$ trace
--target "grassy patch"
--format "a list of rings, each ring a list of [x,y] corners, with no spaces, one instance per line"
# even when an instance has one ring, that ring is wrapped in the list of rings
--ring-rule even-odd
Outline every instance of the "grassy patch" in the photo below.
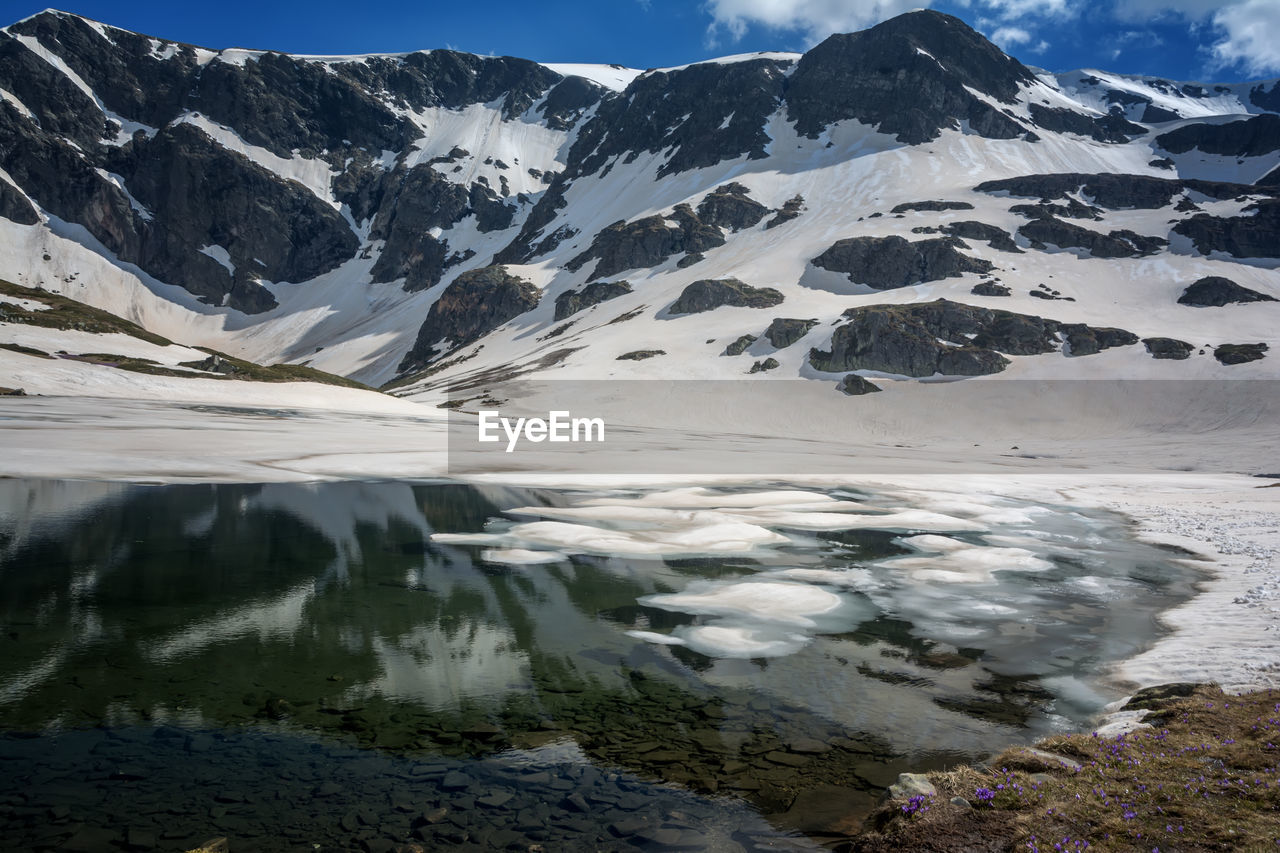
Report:
[[[35,300],[50,306],[47,310],[26,310],[12,303],[4,303],[5,321],[47,328],[84,331],[94,333],[123,333],[160,346],[166,346],[173,343],[167,339],[147,331],[140,326],[117,316],[55,293],[20,286],[0,279],[0,295]]]
[[[859,851],[932,850],[1051,851],[1084,849],[1106,851],[1276,850],[1280,842],[1280,690],[1230,697],[1214,687],[1199,687],[1191,696],[1156,699],[1143,704],[1154,712],[1145,720],[1155,726],[1112,739],[1088,735],[1062,735],[1043,740],[1037,747],[1080,763],[1075,771],[1014,748],[993,759],[990,770],[966,767],[930,776],[938,796],[890,803],[869,820],[870,831],[849,843],[847,849]],[[964,798],[971,806],[952,804],[954,797]]]
[[[197,347],[197,349],[210,354],[210,359],[181,363],[181,366],[215,372],[225,378],[265,382],[293,382],[304,381],[365,390],[377,390],[359,382],[302,365],[292,364],[280,364],[267,366],[236,358],[209,348]]]
[[[0,349],[4,349],[19,353],[49,359],[54,357],[43,351],[35,348],[13,343],[0,343]]]

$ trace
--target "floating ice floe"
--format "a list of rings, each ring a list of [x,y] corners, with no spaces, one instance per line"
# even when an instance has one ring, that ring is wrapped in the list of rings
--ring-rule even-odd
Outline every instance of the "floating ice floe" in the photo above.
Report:
[[[516,548],[508,549],[485,549],[481,554],[481,558],[484,562],[501,564],[518,565],[532,565],[565,561],[567,558],[565,554],[555,551],[538,551]]]

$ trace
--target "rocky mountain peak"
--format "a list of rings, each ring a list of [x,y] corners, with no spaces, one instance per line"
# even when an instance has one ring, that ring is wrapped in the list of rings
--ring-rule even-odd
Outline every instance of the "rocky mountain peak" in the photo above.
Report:
[[[901,143],[916,144],[934,139],[942,129],[966,120],[975,132],[993,138],[1012,138],[1024,132],[1020,124],[967,91],[967,86],[1008,104],[1014,101],[1021,87],[1037,80],[1031,71],[955,17],[931,11],[919,11],[896,17],[863,32],[833,35],[802,56],[787,90],[788,115],[801,133],[815,137],[832,122],[855,118],[896,136]]]

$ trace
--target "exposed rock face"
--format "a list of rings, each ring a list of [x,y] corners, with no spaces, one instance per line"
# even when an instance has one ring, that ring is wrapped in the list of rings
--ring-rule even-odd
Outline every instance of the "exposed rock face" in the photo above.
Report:
[[[1070,109],[1046,107],[1037,103],[1032,103],[1029,108],[1032,119],[1041,129],[1063,133],[1072,133],[1089,137],[1101,142],[1122,144],[1128,142],[1130,137],[1146,134],[1147,129],[1131,122],[1116,114],[1110,114],[1104,117],[1092,117]]]
[[[880,387],[856,373],[850,373],[844,377],[839,386],[839,390],[846,395],[854,396],[883,391]]]
[[[537,102],[549,125],[570,128],[605,92],[582,79],[565,79],[536,62],[439,51],[341,62],[320,62],[267,52],[241,63],[202,60],[195,49],[118,30],[61,13],[46,11],[0,32],[0,86],[37,110],[32,120],[7,103],[0,107],[0,160],[18,186],[56,217],[83,226],[115,255],[161,280],[180,285],[207,301],[251,312],[273,307],[274,299],[257,281],[305,281],[356,255],[359,241],[328,200],[280,178],[208,138],[182,116],[222,125],[244,142],[287,160],[312,159],[335,170],[332,192],[358,222],[378,217],[375,239],[387,239],[388,251],[373,273],[379,282],[404,277],[410,290],[430,286],[468,247],[451,248],[423,232],[474,213],[481,232],[511,227],[516,210],[481,183],[451,189],[434,185],[429,167],[388,172],[382,152],[404,152],[422,134],[403,111],[499,102],[505,118],[516,118]],[[89,85],[100,103],[57,70],[59,62]],[[34,39],[56,58],[48,62],[16,37]],[[129,141],[121,126],[124,120],[142,126]],[[12,215],[31,218],[14,203]]]
[[[840,240],[812,261],[815,266],[831,271],[847,274],[850,281],[880,290],[895,288],[962,275],[966,272],[985,273],[994,267],[989,262],[964,255],[956,250],[964,244],[953,238],[936,238],[912,242],[895,235],[886,237],[857,237]]]
[[[1011,139],[1026,132],[1022,125],[968,90],[967,86],[1004,103],[1013,103],[1022,84],[1034,82],[1034,75],[1020,63],[1008,57],[958,19],[927,10],[897,17],[864,32],[831,36],[803,56],[789,80],[786,96],[789,120],[795,122],[798,133],[815,138],[831,123],[852,118],[873,126],[908,145],[934,140],[944,128],[958,128],[964,120],[971,131],[989,138]]]
[[[1263,84],[1259,84],[1251,89],[1249,99],[1251,103],[1265,110],[1280,112],[1280,83],[1275,83],[1268,92]]]
[[[776,359],[770,357],[763,360],[754,362],[749,371],[750,374],[753,374],[770,370],[775,369],[781,365]]]
[[[665,351],[658,349],[642,350],[631,351],[618,356],[615,360],[627,360],[634,361],[643,360],[658,356],[666,355]]]
[[[1138,336],[1125,330],[1107,327],[1090,327],[1084,324],[1062,324],[1059,330],[1066,345],[1064,352],[1070,356],[1083,356],[1095,354],[1107,348],[1130,345],[1138,342]]]
[[[743,352],[753,343],[757,340],[756,336],[748,334],[741,336],[727,346],[723,354],[726,356],[734,356],[739,355]]]
[[[1007,193],[1012,196],[1045,199],[1064,199],[1071,193],[1080,193],[1090,198],[1094,204],[1110,210],[1132,209],[1156,209],[1168,206],[1174,197],[1190,189],[1217,199],[1228,199],[1251,193],[1257,193],[1257,189],[1248,185],[1200,180],[1180,180],[1137,175],[1063,173],[1031,175],[983,182],[974,187],[977,191],[991,193]]]
[[[992,282],[982,281],[972,287],[970,292],[975,295],[999,297],[1011,296],[1011,289],[1006,286]]]
[[[681,204],[668,216],[651,216],[630,223],[619,222],[609,226],[597,234],[588,249],[571,259],[565,266],[574,272],[593,259],[600,259],[590,276],[592,280],[613,275],[624,270],[649,268],[657,265],[676,254],[685,253],[699,253],[724,244],[725,240],[720,230],[704,223],[687,204]]]
[[[685,288],[675,302],[668,307],[668,313],[674,315],[700,313],[724,306],[759,308],[773,307],[783,302],[783,295],[774,288],[756,288],[733,278],[717,280],[706,279],[695,281]]]
[[[1050,244],[1064,249],[1071,248],[1082,248],[1094,257],[1103,258],[1137,257],[1153,253],[1168,244],[1163,238],[1147,237],[1123,230],[1114,231],[1105,234],[1051,217],[1045,217],[1030,221],[1019,228],[1019,234],[1030,240],[1033,248],[1043,249]]]
[[[819,322],[815,319],[775,318],[763,334],[775,348],[780,349],[792,345],[806,334]]]
[[[590,284],[580,290],[565,291],[556,298],[554,320],[562,320],[593,305],[633,292],[630,284],[624,280],[616,282],[599,282]]]
[[[0,179],[0,216],[21,225],[33,225],[39,221],[38,213],[18,190],[6,181]]]
[[[647,73],[633,81],[623,97],[605,99],[593,120],[584,126],[568,157],[570,177],[597,172],[616,156],[632,163],[641,152],[654,153],[674,149],[657,173],[659,177],[704,167],[739,157],[761,159],[770,140],[764,129],[767,119],[781,102],[789,60],[755,59],[737,63],[703,63],[672,71]]]
[[[1262,156],[1280,149],[1280,116],[1272,114],[1261,114],[1248,119],[1220,124],[1202,123],[1188,124],[1156,137],[1155,143],[1165,150],[1174,153],[1183,153],[1195,149],[1212,154],[1236,157]]]
[[[797,218],[801,215],[804,207],[804,199],[802,195],[796,195],[786,202],[765,225],[766,229],[771,229],[779,225]]]
[[[1270,347],[1265,343],[1256,343],[1254,344],[1224,344],[1215,348],[1214,357],[1221,363],[1225,365],[1235,365],[1260,360],[1265,357],[1265,353]]]
[[[1048,216],[1082,219],[1101,220],[1103,212],[1100,208],[1085,204],[1074,198],[1068,196],[1063,203],[1042,202],[1037,204],[1024,204],[1014,205],[1009,208],[1010,212],[1032,219],[1041,218]]]
[[[1178,300],[1178,304],[1200,307],[1219,307],[1234,303],[1242,303],[1277,300],[1273,297],[1242,286],[1225,277],[1217,276],[1210,276],[1199,279],[1187,288]]]
[[[436,345],[447,341],[451,350],[472,342],[517,316],[536,307],[540,295],[538,289],[530,282],[509,274],[503,266],[497,265],[464,272],[448,286],[432,306],[412,348],[398,367],[401,372],[417,369],[435,359]]]
[[[721,186],[706,196],[697,208],[697,215],[707,225],[736,231],[756,225],[770,210],[750,197],[746,187],[736,182]]]
[[[1206,255],[1218,251],[1240,258],[1280,258],[1280,199],[1263,199],[1245,208],[1241,217],[1216,217],[1202,213],[1177,223],[1172,231],[1190,238],[1199,252]]]
[[[949,235],[960,238],[985,241],[993,248],[1003,251],[1015,253],[1022,253],[1009,233],[998,227],[976,221],[969,220],[943,225],[940,230]]]
[[[822,371],[874,370],[916,377],[935,375],[979,375],[1000,372],[1010,362],[1001,354],[1030,355],[1056,351],[1060,334],[1081,349],[1074,354],[1086,354],[1092,342],[1099,349],[1138,341],[1136,337],[1122,330],[1093,328],[1078,324],[1066,325],[1039,317],[981,308],[943,300],[933,302],[891,306],[885,305],[854,308],[843,313],[850,321],[838,327],[832,335],[830,351],[810,350],[810,364]]]
[[[953,201],[944,201],[926,200],[928,201],[908,202],[897,205],[891,209],[891,213],[897,214],[912,211],[936,211],[959,210],[973,210],[973,205],[967,202]]]
[[[1154,337],[1141,340],[1147,351],[1156,359],[1186,360],[1194,349],[1192,344],[1176,339],[1164,337]]]

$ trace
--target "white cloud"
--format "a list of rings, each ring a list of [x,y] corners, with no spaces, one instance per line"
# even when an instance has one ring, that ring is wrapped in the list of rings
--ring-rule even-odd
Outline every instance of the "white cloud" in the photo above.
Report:
[[[1115,0],[1116,17],[1126,20],[1138,20],[1155,16],[1179,16],[1187,20],[1194,32],[1199,31],[1202,24],[1207,24],[1217,38],[1206,48],[1210,56],[1210,71],[1238,67],[1251,77],[1280,72],[1280,2],[1276,0]]]
[[[982,6],[1005,21],[1016,20],[1030,16],[1039,17],[1068,17],[1074,15],[1082,4],[1069,2],[1069,0],[981,0]]]
[[[905,12],[931,4],[932,0],[708,0],[707,8],[714,20],[708,29],[708,46],[717,45],[722,31],[733,41],[741,39],[749,26],[756,25],[776,30],[799,32],[811,45],[834,33],[861,30]]]
[[[1272,0],[1245,0],[1220,9],[1213,16],[1213,24],[1224,35],[1210,47],[1218,68],[1239,66],[1251,77],[1280,72],[1280,4]]]
[[[991,34],[990,39],[1007,52],[1017,45],[1029,43],[1032,39],[1031,33],[1021,27],[1005,26],[996,30]]]

